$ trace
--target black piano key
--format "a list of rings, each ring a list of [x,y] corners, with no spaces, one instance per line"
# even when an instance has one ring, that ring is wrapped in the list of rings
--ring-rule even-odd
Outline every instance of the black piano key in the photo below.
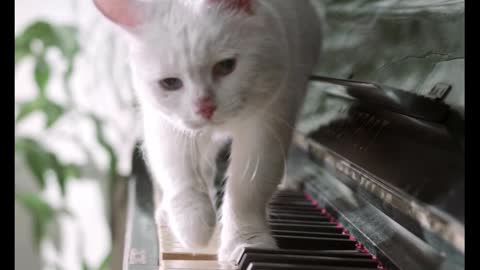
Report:
[[[323,256],[310,256],[298,255],[276,254],[268,254],[246,253],[240,262],[239,267],[240,270],[247,270],[251,262],[259,263],[263,262],[270,263],[300,265],[330,266],[353,267],[377,267],[378,264],[373,259],[363,258],[343,258]]]
[[[269,215],[273,214],[282,215],[293,215],[308,216],[312,216],[317,218],[315,219],[328,219],[326,216],[321,213],[318,209],[312,208],[292,208],[288,209],[284,208],[275,208],[271,207],[266,210]]]
[[[307,200],[305,196],[305,195],[301,194],[303,195],[294,194],[288,195],[284,195],[280,194],[282,195],[274,195],[270,198],[275,199],[279,199],[296,200]]]
[[[287,270],[285,269],[292,270],[378,270],[378,268],[376,267],[365,268],[351,267],[319,266],[313,265],[303,265],[270,263],[261,263],[251,262],[246,270]]]
[[[272,219],[286,219],[293,220],[312,221],[323,222],[327,222],[330,220],[326,217],[321,215],[320,213],[316,215],[312,214],[295,214],[273,211],[269,213],[269,217]]]
[[[309,214],[313,214],[323,216],[322,212],[317,208],[312,205],[298,206],[292,206],[294,205],[286,206],[280,206],[270,205],[268,208],[269,211],[274,212],[288,212],[294,214],[305,214],[303,213]]]
[[[279,249],[265,249],[248,247],[244,248],[240,255],[236,260],[236,264],[239,265],[243,257],[244,256],[249,253],[264,254],[276,254],[297,255],[320,256],[334,257],[343,258],[358,258],[371,259],[372,257],[371,255],[361,252],[357,250],[331,250],[313,251],[309,250]]]
[[[336,226],[336,224],[328,221],[318,221],[312,220],[314,221],[306,220],[299,220],[283,219],[271,218],[268,220],[275,223],[292,224],[296,224],[313,225]]]
[[[323,225],[319,225],[297,224],[291,224],[277,223],[271,222],[269,223],[271,230],[277,230],[296,231],[313,232],[332,233],[336,233],[341,234],[344,230],[335,226],[329,225],[325,226]]]
[[[288,202],[272,201],[274,202],[269,202],[269,205],[275,207],[293,206],[297,206],[314,208],[316,207],[309,202],[307,201],[294,201]]]
[[[323,215],[321,211],[313,205],[309,204],[301,205],[294,205],[288,204],[290,205],[275,204],[272,204],[268,205],[268,210],[271,211],[289,212],[293,211],[299,214],[302,214],[303,212],[314,213],[319,215]]]
[[[350,236],[346,234],[330,233],[312,232],[292,231],[277,230],[273,230],[271,231],[272,235],[277,235],[294,236],[315,237],[331,238],[338,239],[350,239]]]
[[[306,200],[306,198],[304,194],[275,194],[277,195],[273,195],[272,198],[279,198],[284,199],[282,198],[289,199],[297,199]]]
[[[288,204],[290,205],[279,203],[269,203],[268,208],[269,209],[273,211],[273,210],[280,211],[306,211],[315,212],[319,214],[322,214],[320,209],[319,209],[314,205],[310,204],[300,205],[294,205]]]
[[[240,265],[240,269],[261,270],[286,269],[313,270],[311,269],[326,270],[370,270],[377,269],[378,264],[370,254],[360,252],[357,248],[357,242],[350,239],[349,234],[343,234],[344,230],[334,223],[316,206],[307,199],[303,192],[289,191],[280,191],[273,195],[268,205],[268,221],[274,238],[280,249],[276,250],[247,248],[237,260]]]
[[[307,198],[301,197],[303,198],[298,197],[284,196],[275,196],[271,198],[270,202],[307,202],[309,201],[305,199]]]
[[[303,205],[305,204],[312,205],[311,202],[308,201],[304,199],[300,200],[301,199],[293,199],[279,198],[275,198],[269,201],[270,204],[287,204],[293,205],[298,204]]]
[[[304,193],[299,191],[291,191],[279,190],[281,191],[277,191],[274,195],[275,196],[304,196]]]
[[[268,211],[270,213],[288,214],[301,215],[312,215],[326,218],[318,209],[314,208],[299,208],[291,209],[273,208],[269,208]]]
[[[286,249],[292,249],[315,250],[356,250],[356,242],[352,240],[348,239],[339,239],[319,237],[292,236],[284,235],[275,235],[274,238],[279,248]]]

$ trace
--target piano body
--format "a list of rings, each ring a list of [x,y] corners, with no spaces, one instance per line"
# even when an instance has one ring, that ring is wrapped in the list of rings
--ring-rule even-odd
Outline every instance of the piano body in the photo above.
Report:
[[[262,270],[285,269],[349,270],[375,269],[408,270],[464,269],[464,182],[464,121],[463,117],[464,3],[456,0],[374,1],[348,0],[332,1],[318,9],[328,15],[329,32],[326,36],[322,69],[315,72],[329,77],[312,76],[312,88],[307,97],[306,110],[302,116],[287,162],[287,174],[291,190],[278,190],[269,207],[270,227],[281,249],[275,251],[246,249],[236,266],[216,263],[216,237],[209,248],[193,252],[184,250],[173,238],[167,226],[155,224],[153,214],[152,185],[140,153],[134,155],[131,179],[128,184],[128,203],[123,241],[122,270],[185,269],[195,270],[236,269]],[[226,168],[225,155],[220,155],[218,162],[220,170],[217,183],[217,207],[222,206],[222,170]],[[340,80],[330,77],[359,78],[364,81]],[[382,82],[381,87],[369,81]],[[411,91],[398,90],[389,86]]]
[[[133,161],[133,176],[129,184],[128,209],[124,248],[123,269],[251,269],[321,269],[353,270],[380,269],[403,270],[464,269],[464,153],[462,113],[444,104],[441,99],[448,95],[448,87],[432,89],[432,97],[423,97],[392,88],[369,83],[314,76],[311,83],[329,83],[342,87],[326,94],[332,105],[328,121],[307,133],[297,132],[288,158],[287,171],[289,182],[294,189],[277,191],[269,206],[270,226],[281,250],[266,250],[246,249],[236,266],[216,263],[217,238],[213,239],[210,247],[193,253],[185,250],[178,244],[164,224],[156,225],[153,218],[152,185],[141,156],[137,152]],[[222,172],[226,169],[227,148],[217,161],[220,170],[217,180],[217,207],[221,207],[223,182]]]

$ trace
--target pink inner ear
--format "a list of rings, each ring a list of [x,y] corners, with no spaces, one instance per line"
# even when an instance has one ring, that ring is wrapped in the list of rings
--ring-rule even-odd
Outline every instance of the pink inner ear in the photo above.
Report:
[[[215,4],[219,3],[223,3],[228,6],[227,7],[237,10],[242,10],[248,13],[249,14],[253,14],[252,4],[252,0],[208,0],[209,3]]]
[[[141,23],[141,16],[143,7],[142,3],[135,0],[93,0],[96,6],[103,14],[105,16],[115,23],[127,27],[134,27]]]

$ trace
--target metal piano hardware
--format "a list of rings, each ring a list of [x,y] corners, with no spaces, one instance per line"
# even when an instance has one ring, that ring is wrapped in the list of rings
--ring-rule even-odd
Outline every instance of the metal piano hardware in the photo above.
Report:
[[[125,255],[131,261],[124,264],[124,269],[172,269],[278,270],[282,269],[317,270],[362,270],[372,269],[411,270],[464,269],[464,166],[462,130],[463,123],[448,106],[439,101],[450,89],[446,87],[432,92],[437,101],[392,88],[380,87],[374,84],[320,77],[314,80],[337,84],[347,88],[327,97],[342,102],[330,112],[338,114],[326,125],[320,126],[308,134],[297,133],[287,161],[287,177],[292,181],[303,180],[305,184],[303,191],[278,191],[269,205],[269,223],[280,250],[246,248],[234,265],[216,262],[217,233],[210,247],[192,252],[183,249],[172,236],[167,226],[153,224],[152,186],[140,155],[135,155],[132,183],[137,195],[132,197]],[[220,155],[218,161],[219,173],[216,183],[218,189],[216,207],[221,207],[225,181],[220,181],[226,168],[227,155]]]
[[[123,246],[124,247],[122,267],[123,270],[137,270],[153,269],[158,270],[160,259],[160,248],[157,230],[157,226],[154,220],[154,202],[152,197],[153,186],[150,180],[148,171],[142,157],[140,148],[136,147],[133,157],[132,164],[132,176],[129,180],[129,184],[127,208],[126,229]]]
[[[345,96],[357,100],[374,105],[382,107],[386,110],[388,110],[427,121],[440,122],[444,121],[448,113],[448,106],[443,103],[435,101],[425,97],[406,91],[387,86],[366,82],[333,78],[314,75],[310,77],[312,82],[319,82],[335,84],[345,88],[335,90],[334,94]],[[443,93],[449,93],[445,89]]]

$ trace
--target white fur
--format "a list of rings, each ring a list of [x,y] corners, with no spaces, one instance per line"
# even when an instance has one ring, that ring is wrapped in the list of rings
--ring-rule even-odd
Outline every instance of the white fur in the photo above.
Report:
[[[214,174],[215,156],[224,141],[215,139],[226,137],[233,139],[231,158],[222,213],[221,246],[219,252],[219,260],[232,260],[243,246],[275,247],[267,227],[265,209],[267,203],[283,176],[285,159],[291,140],[297,114],[302,104],[309,75],[317,61],[321,45],[321,28],[313,7],[308,0],[253,0],[253,16],[243,12],[227,10],[217,5],[208,5],[205,0],[155,0],[151,5],[144,23],[134,29],[128,28],[131,48],[131,65],[136,93],[140,103],[144,126],[144,144],[148,163],[154,179],[161,188],[163,194],[162,203],[174,233],[186,247],[195,248],[205,246],[209,241],[215,226],[216,216],[211,199],[211,191]],[[194,100],[209,92],[214,94],[217,109],[210,123],[195,114]],[[211,74],[212,67],[216,62],[235,55],[238,62],[234,72],[218,81],[213,80]],[[180,77],[184,82],[186,88],[173,92],[164,92],[158,85],[158,80],[167,77]]]

